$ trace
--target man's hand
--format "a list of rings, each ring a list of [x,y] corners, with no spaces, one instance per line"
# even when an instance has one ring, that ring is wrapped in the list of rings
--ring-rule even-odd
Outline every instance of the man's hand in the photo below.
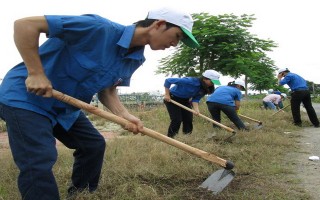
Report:
[[[133,123],[127,123],[125,127],[123,127],[124,129],[134,133],[135,134],[137,134],[143,130],[143,124],[141,120],[134,116],[128,113],[125,117],[124,115],[123,118],[127,119],[129,121]]]
[[[172,101],[171,100],[171,98],[169,94],[165,94],[164,96],[164,100],[168,102]]]
[[[25,82],[27,90],[27,91],[35,94],[40,96],[47,97],[51,97],[52,95],[52,85],[50,81],[48,79],[45,74],[41,73],[42,74],[33,75],[29,75],[26,80]]]

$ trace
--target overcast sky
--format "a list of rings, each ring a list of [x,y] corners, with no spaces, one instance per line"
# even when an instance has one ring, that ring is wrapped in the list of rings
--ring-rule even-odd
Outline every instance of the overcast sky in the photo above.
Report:
[[[306,79],[320,84],[320,62],[319,58],[320,36],[319,22],[320,16],[319,8],[317,0],[307,0],[303,1],[293,0],[289,1],[273,0],[202,0],[195,1],[187,0],[163,0],[159,1],[145,0],[108,1],[106,0],[49,0],[30,0],[26,1],[18,0],[10,0],[0,7],[0,25],[1,29],[0,46],[1,63],[0,70],[0,78],[2,78],[8,70],[21,61],[21,58],[16,49],[13,40],[13,23],[16,19],[29,16],[52,14],[78,15],[91,13],[100,15],[122,24],[127,25],[131,24],[146,17],[148,10],[158,7],[168,6],[194,13],[206,12],[213,15],[226,14],[233,14],[237,15],[246,14],[254,14],[257,19],[253,23],[252,34],[256,34],[260,39],[270,39],[276,42],[279,46],[274,51],[268,54],[270,58],[274,60],[277,67],[280,68],[288,67],[291,71],[300,75]],[[159,60],[170,53],[171,49],[156,51],[152,51],[147,46],[145,54],[147,61],[134,74],[129,88],[121,88],[121,93],[132,92],[142,92],[159,91],[163,93],[163,84],[165,77],[164,75],[153,75]],[[228,78],[222,78],[222,85],[227,84]]]

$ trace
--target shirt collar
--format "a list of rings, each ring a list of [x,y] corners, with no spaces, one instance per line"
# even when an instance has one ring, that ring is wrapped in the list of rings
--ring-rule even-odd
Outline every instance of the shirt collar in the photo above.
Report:
[[[132,25],[126,26],[120,39],[117,43],[117,44],[123,48],[121,51],[122,56],[126,58],[137,59],[135,60],[140,60],[144,63],[145,59],[143,55],[144,50],[144,46],[138,47],[137,46],[133,52],[128,54],[128,52],[136,27],[136,25],[134,24]]]
[[[136,26],[137,25],[129,25],[131,26],[126,26],[124,31],[120,39],[117,44],[122,47],[128,49],[129,49],[132,38],[133,37]]]

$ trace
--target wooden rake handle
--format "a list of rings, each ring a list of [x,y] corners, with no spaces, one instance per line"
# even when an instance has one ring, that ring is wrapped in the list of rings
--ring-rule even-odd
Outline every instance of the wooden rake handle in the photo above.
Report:
[[[271,115],[272,116],[280,112],[281,111],[282,111],[286,108],[292,104],[288,104],[288,105],[279,110]]]
[[[170,102],[174,104],[191,112],[211,122],[218,126],[227,130],[233,133],[235,133],[237,132],[233,129],[218,122],[206,116],[201,114],[202,113],[197,114],[197,112],[195,110],[191,109],[190,108],[183,105],[171,99]]]
[[[195,155],[206,160],[217,164],[226,169],[232,169],[235,165],[230,161],[225,160],[217,156],[199,149],[195,148],[183,143],[166,136],[162,134],[152,130],[144,127],[141,133],[168,144]],[[67,95],[53,89],[53,97],[63,102],[84,110],[91,113],[101,117],[118,124],[124,127],[131,122],[125,119],[108,112],[89,104]]]
[[[237,114],[242,117],[250,120],[256,122],[260,124],[262,124],[262,122],[260,121],[249,117],[241,114]]]

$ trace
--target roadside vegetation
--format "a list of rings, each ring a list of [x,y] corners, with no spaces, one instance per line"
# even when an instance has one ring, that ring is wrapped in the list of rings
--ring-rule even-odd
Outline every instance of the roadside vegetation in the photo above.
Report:
[[[231,133],[222,129],[213,129],[211,122],[199,117],[194,118],[194,132],[190,135],[186,136],[179,133],[175,139],[197,148],[216,155],[224,159],[233,161],[235,165],[234,170],[236,175],[232,182],[218,195],[214,195],[209,190],[198,187],[204,180],[221,167],[171,146],[146,136],[134,135],[125,131],[118,126],[98,117],[90,115],[89,116],[96,126],[105,131],[115,132],[119,136],[108,141],[99,190],[93,194],[80,194],[78,199],[91,199],[134,200],[138,199],[147,200],[206,199],[218,199],[223,200],[228,199],[309,199],[308,194],[298,186],[299,181],[293,174],[294,163],[285,158],[288,152],[299,151],[295,140],[300,137],[294,132],[298,129],[291,124],[291,112],[279,113],[272,116],[273,112],[260,109],[261,101],[245,101],[242,106],[241,114],[264,122],[261,129],[255,129],[257,123],[243,119],[251,129],[249,132],[237,132],[236,136],[230,141],[224,141]],[[18,171],[13,161],[9,147],[0,146],[0,200],[15,200],[20,198],[16,183]],[[54,170],[61,194],[63,200],[66,196],[66,190],[70,183],[70,178],[73,160],[72,151],[62,145],[58,145],[59,157]],[[144,121],[145,126],[165,135],[169,123],[169,119],[165,107],[161,106],[146,109],[142,111],[132,107],[132,112]],[[209,116],[206,106],[202,102],[201,107],[202,114]],[[222,124],[235,128],[230,121],[224,118]],[[308,123],[306,119],[304,123]]]

